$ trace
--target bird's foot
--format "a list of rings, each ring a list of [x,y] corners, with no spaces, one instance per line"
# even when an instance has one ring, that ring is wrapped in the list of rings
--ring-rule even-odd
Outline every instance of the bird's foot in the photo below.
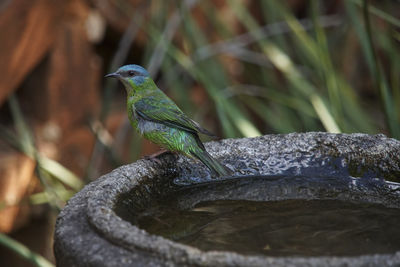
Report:
[[[161,163],[160,159],[156,158],[159,156],[166,153],[171,153],[170,151],[163,149],[159,151],[150,155],[145,155],[143,158],[146,160],[150,160],[156,162],[157,164],[161,164]]]

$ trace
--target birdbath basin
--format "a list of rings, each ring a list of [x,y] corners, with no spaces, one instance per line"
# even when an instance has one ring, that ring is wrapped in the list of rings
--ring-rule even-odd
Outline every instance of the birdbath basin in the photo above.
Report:
[[[309,133],[283,135],[269,135],[255,138],[229,139],[206,144],[207,150],[224,164],[235,171],[235,176],[215,179],[209,176],[208,171],[202,164],[187,158],[170,154],[161,155],[159,162],[143,160],[119,168],[88,185],[71,199],[59,215],[56,226],[54,250],[58,266],[289,266],[398,266],[400,262],[400,183],[400,142],[382,135]]]

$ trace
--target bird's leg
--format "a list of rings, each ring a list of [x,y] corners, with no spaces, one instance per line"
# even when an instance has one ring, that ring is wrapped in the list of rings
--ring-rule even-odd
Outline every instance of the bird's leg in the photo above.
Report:
[[[162,149],[150,155],[147,155],[143,157],[146,159],[151,159],[159,156],[165,153],[171,153],[170,151],[165,149]]]
[[[162,149],[150,155],[145,155],[143,158],[147,160],[155,161],[156,163],[160,164],[161,162],[157,157],[163,154],[169,153],[173,153],[171,151],[164,149]]]

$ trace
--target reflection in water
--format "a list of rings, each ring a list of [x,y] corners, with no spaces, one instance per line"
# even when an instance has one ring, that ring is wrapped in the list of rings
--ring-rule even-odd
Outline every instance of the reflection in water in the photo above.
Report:
[[[136,222],[140,228],[144,229],[150,233],[159,235],[206,251],[213,250],[226,250],[239,252],[243,254],[261,254],[275,256],[299,255],[304,256],[333,255],[339,256],[394,252],[400,249],[400,209],[388,208],[380,204],[354,203],[337,200],[298,200],[287,200],[263,202],[236,200],[223,200],[203,202],[188,210],[179,210],[174,203],[165,202],[160,206],[154,207],[150,213],[142,214]]]

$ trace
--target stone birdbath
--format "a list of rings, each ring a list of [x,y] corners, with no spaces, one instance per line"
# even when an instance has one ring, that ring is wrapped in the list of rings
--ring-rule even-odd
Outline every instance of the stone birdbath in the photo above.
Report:
[[[159,161],[141,160],[119,168],[89,184],[69,201],[57,219],[54,248],[57,266],[400,266],[400,233],[398,225],[400,216],[400,142],[382,135],[350,134],[333,134],[313,132],[282,135],[269,135],[253,138],[229,139],[207,143],[206,148],[213,156],[235,171],[235,177],[212,179],[205,167],[196,161],[181,156],[166,154],[159,157]]]

